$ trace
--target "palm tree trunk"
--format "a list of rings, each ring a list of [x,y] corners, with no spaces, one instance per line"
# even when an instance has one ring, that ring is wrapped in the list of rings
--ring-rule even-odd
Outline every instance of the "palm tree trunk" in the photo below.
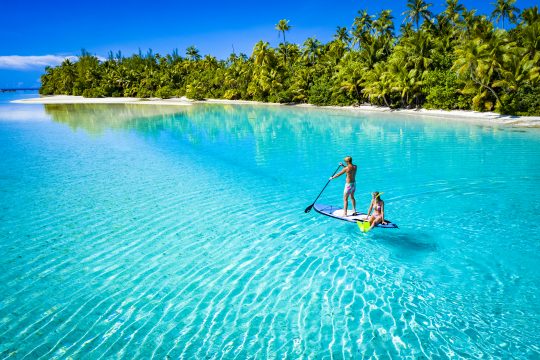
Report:
[[[282,31],[283,35],[285,48],[285,60],[284,58],[285,62],[285,66],[287,63],[288,52],[287,45],[285,35],[285,30]]]
[[[390,108],[390,106],[387,100],[385,95],[383,95],[383,99],[385,104],[386,104],[386,106]]]
[[[481,86],[488,90],[493,94],[496,99],[496,100],[502,107],[502,103],[500,99],[494,90],[490,87],[475,79],[471,68],[471,78],[476,84]]]
[[[358,89],[358,87],[355,83],[355,90],[358,102],[359,104],[360,97]]]

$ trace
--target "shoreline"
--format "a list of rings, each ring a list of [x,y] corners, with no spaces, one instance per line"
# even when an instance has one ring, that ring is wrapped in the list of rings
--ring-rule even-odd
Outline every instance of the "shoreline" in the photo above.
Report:
[[[166,99],[154,98],[146,99],[118,97],[120,98],[85,98],[81,96],[59,95],[53,95],[44,97],[25,99],[13,100],[12,103],[26,104],[133,104],[156,105],[179,106],[190,106],[194,104],[215,104],[248,105],[285,106],[306,108],[323,109],[346,111],[359,114],[364,113],[393,113],[403,115],[412,115],[425,117],[440,118],[464,121],[478,121],[491,124],[524,127],[529,127],[540,128],[540,116],[523,116],[503,115],[491,112],[480,112],[464,110],[440,110],[418,109],[393,109],[386,107],[380,107],[372,105],[348,106],[320,106],[309,104],[288,104],[272,103],[244,100],[209,99],[200,101],[190,100],[184,97]]]

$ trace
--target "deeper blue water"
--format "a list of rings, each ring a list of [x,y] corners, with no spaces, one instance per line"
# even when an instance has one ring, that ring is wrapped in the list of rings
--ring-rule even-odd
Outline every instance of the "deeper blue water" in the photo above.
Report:
[[[0,94],[0,358],[77,358],[88,359],[111,358],[261,359],[268,358],[310,359],[405,358],[540,358],[540,129],[524,129],[391,114],[357,115],[344,111],[268,106],[197,105],[189,107],[142,105],[27,105],[9,103],[14,98],[32,97],[36,94]],[[304,213],[345,155],[351,155],[358,166],[357,199],[361,210],[366,211],[372,190],[384,191],[387,218],[398,224],[400,229],[377,229],[363,235],[355,225],[328,218],[314,212]],[[341,204],[343,177],[330,184],[319,201],[329,204]]]

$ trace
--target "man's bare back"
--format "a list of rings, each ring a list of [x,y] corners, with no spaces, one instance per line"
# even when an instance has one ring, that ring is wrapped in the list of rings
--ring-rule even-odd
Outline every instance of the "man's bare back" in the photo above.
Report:
[[[334,179],[346,173],[346,183],[355,183],[356,172],[357,170],[357,166],[350,163],[346,163],[344,166],[341,162],[340,164],[345,168],[331,178],[332,179]]]
[[[346,172],[346,182],[349,183],[354,183],[357,169],[357,166],[352,164],[346,164],[348,165],[342,170]]]

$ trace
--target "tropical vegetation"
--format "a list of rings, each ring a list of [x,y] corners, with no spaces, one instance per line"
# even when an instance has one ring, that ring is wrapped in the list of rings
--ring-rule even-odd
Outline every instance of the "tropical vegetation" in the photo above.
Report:
[[[514,6],[515,0],[497,0],[490,17],[465,8],[458,0],[445,0],[445,10],[435,15],[431,10],[432,4],[422,0],[407,0],[407,10],[402,15],[404,20],[397,32],[394,15],[387,9],[374,16],[363,10],[358,12],[349,29],[338,26],[332,40],[326,43],[312,37],[307,39],[301,45],[287,42],[285,35],[292,28],[287,19],[280,20],[275,28],[283,41],[274,49],[266,40],[255,43],[251,55],[233,53],[225,60],[210,55],[202,56],[197,48],[190,46],[182,57],[177,50],[165,56],[150,51],[126,57],[119,52],[103,60],[83,50],[77,61],[66,60],[58,67],[47,67],[41,78],[41,94],[66,94],[90,97],[155,97],[164,98],[184,96],[198,100],[209,98],[237,99],[284,103],[309,103],[319,105],[357,105],[366,103],[395,108],[411,108],[462,109],[520,115],[540,115],[540,17],[537,5],[521,11]]]

